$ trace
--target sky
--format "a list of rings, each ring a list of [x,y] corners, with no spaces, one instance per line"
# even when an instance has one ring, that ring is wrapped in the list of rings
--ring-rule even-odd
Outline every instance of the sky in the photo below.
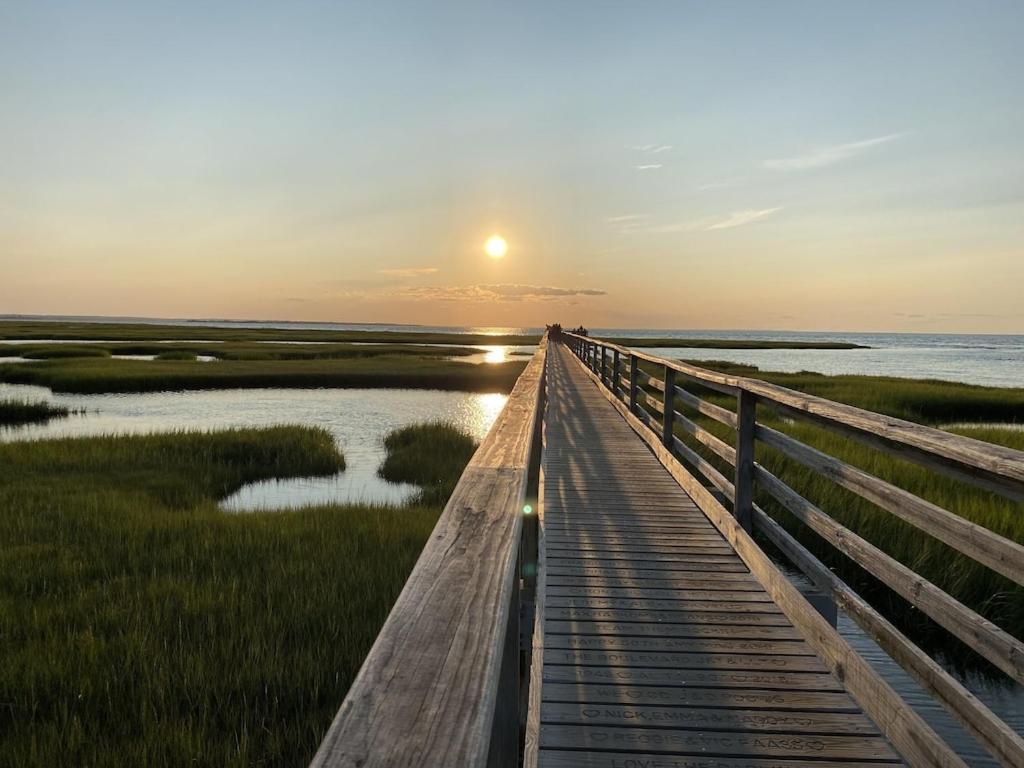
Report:
[[[0,313],[105,315],[516,326],[558,322],[596,327],[1024,333],[1024,3],[996,2],[550,2],[66,2],[0,0]],[[504,259],[487,257],[483,242],[497,232],[509,242]]]

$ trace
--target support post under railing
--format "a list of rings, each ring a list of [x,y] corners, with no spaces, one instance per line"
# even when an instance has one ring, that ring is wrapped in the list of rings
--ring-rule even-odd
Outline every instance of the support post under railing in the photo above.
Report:
[[[673,445],[674,431],[674,405],[675,383],[675,370],[666,365],[664,371],[664,396],[663,403],[664,411],[663,415],[662,440],[664,444],[671,449]]]
[[[618,349],[613,350],[612,387],[613,393],[618,400],[621,396],[621,372],[620,353]]]
[[[606,348],[602,343],[601,347],[600,362],[600,377],[603,384],[607,387],[608,385],[607,367]]]
[[[629,391],[629,412],[635,415],[637,411],[638,385],[638,360],[636,356],[631,353],[630,358]]]
[[[733,513],[740,525],[749,533],[752,528],[753,481],[756,414],[756,396],[740,388],[737,398],[737,423]]]

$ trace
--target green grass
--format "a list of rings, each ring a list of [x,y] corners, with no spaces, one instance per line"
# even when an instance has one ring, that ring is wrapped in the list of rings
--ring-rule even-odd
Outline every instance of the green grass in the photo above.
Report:
[[[2,354],[6,356],[20,356],[26,359],[33,360],[63,359],[70,358],[106,358],[110,356],[110,352],[106,349],[85,345],[43,345],[39,346],[21,345],[5,345]]]
[[[413,483],[422,487],[419,497],[421,503],[443,505],[451,494],[463,470],[476,449],[476,443],[470,436],[453,425],[442,423],[429,423],[409,426],[392,431],[384,439],[387,455],[379,470],[380,476],[389,481]]]
[[[308,763],[437,519],[438,507],[323,507],[290,512],[225,514],[216,502],[245,483],[264,478],[336,472],[344,463],[328,433],[314,428],[281,427],[212,433],[52,440],[0,445],[0,731],[0,766],[296,766]]]
[[[477,348],[461,346],[434,346],[419,344],[288,343],[230,342],[110,342],[83,344],[5,344],[0,341],[0,356],[19,356],[31,359],[106,357],[112,355],[154,355],[162,359],[189,360],[198,355],[207,355],[223,360],[258,360],[262,361],[351,359],[387,356],[406,356],[432,358],[445,358],[472,355],[480,352]]]
[[[473,364],[452,360],[405,355],[385,355],[339,359],[222,360],[215,363],[173,360],[133,361],[105,359],[76,359],[40,361],[29,364],[16,363],[0,365],[0,381],[46,386],[56,392],[75,393],[136,392],[233,388],[300,387],[360,387],[438,389],[477,392],[509,392],[525,365],[525,360],[493,364]]]
[[[0,424],[8,426],[35,423],[43,423],[53,418],[64,417],[69,414],[69,410],[64,407],[41,401],[34,402],[10,399],[0,400]]]
[[[197,352],[184,349],[176,349],[163,351],[155,352],[155,360],[187,361],[196,361],[197,357]],[[131,353],[121,352],[121,354],[154,354],[154,353],[146,352]]]

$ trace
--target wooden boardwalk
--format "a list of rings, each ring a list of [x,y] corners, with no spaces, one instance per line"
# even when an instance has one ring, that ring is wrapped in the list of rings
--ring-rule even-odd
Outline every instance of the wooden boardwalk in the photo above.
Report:
[[[862,767],[900,763],[897,754],[802,638],[726,540],[624,420],[566,348],[555,343],[548,354],[548,403],[544,436],[541,566],[536,606],[542,621],[539,698],[531,740],[539,768],[787,768],[798,765]]]

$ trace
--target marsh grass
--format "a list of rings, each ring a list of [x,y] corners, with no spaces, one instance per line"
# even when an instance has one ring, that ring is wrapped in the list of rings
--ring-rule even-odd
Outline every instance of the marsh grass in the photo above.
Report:
[[[472,437],[451,424],[434,422],[409,426],[392,431],[383,439],[387,455],[377,473],[388,481],[413,483],[422,487],[417,497],[420,503],[442,506],[446,503],[477,446]]]
[[[316,428],[281,427],[212,433],[52,440],[0,445],[0,647],[0,765],[293,766],[307,764],[435,523],[438,508],[323,507],[296,511],[230,515],[218,510],[217,500],[247,482],[265,478],[336,472],[344,463],[329,434]]]
[[[185,361],[196,361],[198,352],[185,349],[173,349],[171,350],[163,350],[156,352],[120,352],[120,354],[155,354],[155,360]]]
[[[0,381],[47,386],[56,392],[87,394],[93,393],[276,387],[304,388],[319,387],[349,387],[437,389],[476,392],[509,392],[526,365],[525,361],[471,364],[439,357],[423,357],[416,355],[384,355],[348,357],[341,359],[290,359],[244,360],[222,359],[215,364],[182,360],[129,361],[105,359],[44,360],[30,364],[0,364]]]
[[[43,345],[39,346],[19,345],[7,345],[2,352],[6,355],[20,356],[28,360],[53,360],[79,358],[110,358],[110,351],[106,349],[89,345]]]
[[[231,327],[223,328],[194,325],[168,325],[132,323],[105,323],[58,321],[9,320],[0,322],[0,339],[135,341],[183,340],[188,341],[278,341],[345,342],[468,344],[529,344],[538,342],[540,336],[516,334],[474,334],[421,332],[412,327],[408,331],[384,330],[350,330],[342,331],[293,328],[253,328]]]
[[[42,401],[29,401],[9,399],[0,400],[0,425],[10,426],[33,423],[44,423],[54,418],[65,417],[71,412],[65,407]]]

